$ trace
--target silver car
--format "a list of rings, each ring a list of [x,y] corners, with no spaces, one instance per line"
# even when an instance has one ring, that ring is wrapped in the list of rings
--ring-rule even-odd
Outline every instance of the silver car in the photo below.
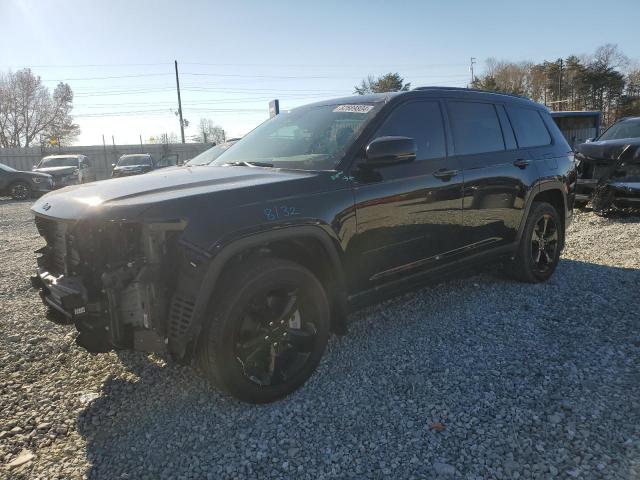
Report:
[[[96,180],[96,173],[91,163],[85,155],[75,154],[69,154],[65,155],[52,155],[44,157],[33,169],[34,172],[47,173],[53,177],[54,188],[60,188],[66,186],[90,182]]]

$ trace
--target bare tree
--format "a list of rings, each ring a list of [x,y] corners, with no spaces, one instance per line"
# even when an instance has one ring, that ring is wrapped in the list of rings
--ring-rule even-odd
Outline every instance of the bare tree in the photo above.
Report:
[[[79,133],[79,126],[74,124],[71,114],[73,99],[73,93],[68,84],[59,83],[52,95],[42,83],[40,77],[35,76],[30,69],[23,69],[14,73],[10,72],[0,77],[0,147],[28,147],[38,139],[55,137],[57,142],[64,144],[72,143]]]
[[[223,128],[213,122],[213,120],[206,118],[200,118],[198,126],[198,133],[193,138],[196,142],[217,144],[222,143],[226,140],[226,135]]]
[[[167,144],[178,143],[178,137],[177,133],[173,131],[169,133],[163,133],[149,137],[146,142],[150,144]]]

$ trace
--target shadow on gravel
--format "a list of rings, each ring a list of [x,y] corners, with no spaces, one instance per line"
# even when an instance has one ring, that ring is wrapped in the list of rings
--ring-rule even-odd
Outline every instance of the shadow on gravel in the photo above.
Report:
[[[451,478],[517,478],[547,478],[557,476],[631,478],[639,472],[640,378],[637,368],[640,360],[640,327],[636,311],[640,300],[640,270],[611,267],[563,259],[557,273],[546,285],[525,285],[487,274],[435,285],[353,314],[348,336],[332,339],[320,368],[305,387],[282,401],[264,406],[244,405],[213,390],[191,368],[160,363],[138,353],[120,354],[133,379],[112,378],[105,382],[102,394],[80,416],[76,427],[85,440],[90,479],[139,478],[298,478],[335,478],[436,477],[439,472],[454,472]],[[428,427],[434,422],[445,424],[442,433]]]
[[[15,200],[11,198],[0,197],[0,206],[10,204],[27,204],[35,202],[35,198],[23,200]]]

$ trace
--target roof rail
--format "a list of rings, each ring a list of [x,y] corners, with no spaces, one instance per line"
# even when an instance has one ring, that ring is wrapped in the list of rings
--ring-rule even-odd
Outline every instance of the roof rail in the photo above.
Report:
[[[485,90],[472,88],[458,87],[436,86],[424,86],[420,87],[416,87],[412,90],[442,90],[465,91],[470,91],[483,93],[487,93],[499,95],[503,95],[513,97],[530,100],[528,98],[520,95],[513,94],[502,92]]]

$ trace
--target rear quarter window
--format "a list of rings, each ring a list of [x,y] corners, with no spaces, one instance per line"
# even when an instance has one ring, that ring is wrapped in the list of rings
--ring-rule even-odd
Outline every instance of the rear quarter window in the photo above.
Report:
[[[510,106],[507,106],[506,109],[514,131],[519,148],[526,148],[542,146],[551,144],[551,137],[547,128],[540,114],[537,110]]]

